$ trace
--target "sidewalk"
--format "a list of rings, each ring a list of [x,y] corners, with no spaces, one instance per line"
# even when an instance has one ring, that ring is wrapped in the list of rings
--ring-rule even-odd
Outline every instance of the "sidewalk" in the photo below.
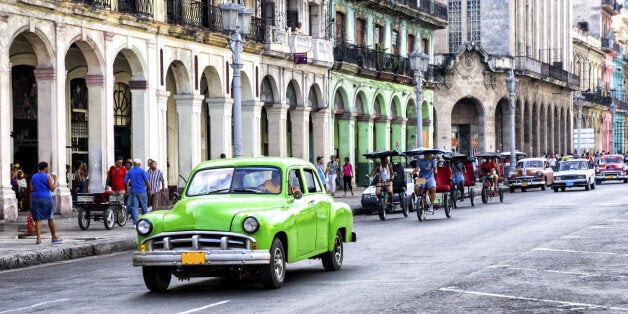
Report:
[[[18,220],[14,222],[0,223],[0,271],[10,269],[27,267],[47,263],[96,255],[100,255],[123,251],[131,250],[136,247],[136,234],[130,219],[124,227],[115,226],[112,230],[106,230],[102,221],[91,221],[89,229],[84,231],[79,228],[76,213],[71,216],[55,216],[57,234],[65,240],[60,244],[51,244],[51,235],[46,221],[42,222],[42,244],[36,245],[36,235],[27,235],[27,221],[28,213],[20,211]]]
[[[124,227],[120,227],[116,224],[112,230],[106,230],[102,221],[91,221],[89,229],[84,231],[79,228],[76,212],[71,216],[56,216],[55,221],[58,235],[64,238],[64,242],[57,244],[51,244],[51,237],[46,220],[42,224],[42,244],[36,245],[36,235],[27,235],[27,212],[20,212],[18,220],[14,222],[0,223],[0,271],[4,270],[27,267],[42,264],[97,255],[107,254],[135,249],[137,246],[135,230],[130,219]],[[336,192],[336,201],[347,203],[355,215],[362,214],[362,209],[360,201],[363,187],[358,187],[354,192],[354,196],[343,197],[342,189]]]

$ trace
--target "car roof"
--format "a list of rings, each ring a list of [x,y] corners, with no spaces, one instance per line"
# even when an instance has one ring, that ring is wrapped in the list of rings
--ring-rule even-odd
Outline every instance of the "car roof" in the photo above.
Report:
[[[576,159],[571,159],[564,161],[559,161],[562,162],[586,162],[590,161],[588,159],[578,158]]]
[[[522,158],[524,159],[520,159],[519,162],[528,161],[546,161],[546,159],[544,158]]]
[[[601,158],[608,157],[617,157],[624,158],[624,156],[620,154],[606,154],[608,155],[601,156]]]
[[[220,167],[239,166],[275,166],[283,169],[295,166],[312,166],[312,163],[302,159],[289,157],[242,157],[240,158],[218,159],[201,162],[195,169]]]

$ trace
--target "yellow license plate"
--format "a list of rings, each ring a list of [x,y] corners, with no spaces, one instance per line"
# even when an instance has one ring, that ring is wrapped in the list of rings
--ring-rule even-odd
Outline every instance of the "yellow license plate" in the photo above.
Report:
[[[613,176],[607,176],[608,179],[612,179],[615,177]]]
[[[181,256],[181,261],[182,265],[203,265],[206,263],[205,256],[205,252],[183,252]]]
[[[528,183],[526,182],[522,182],[521,185],[523,187],[527,187],[528,185]]]

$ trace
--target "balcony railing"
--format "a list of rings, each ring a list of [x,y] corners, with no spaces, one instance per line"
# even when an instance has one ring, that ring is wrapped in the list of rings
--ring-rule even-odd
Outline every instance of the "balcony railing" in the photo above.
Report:
[[[111,0],[72,0],[72,2],[91,6],[94,8],[107,9],[111,9]]]
[[[412,76],[412,72],[409,67],[409,58],[382,52],[377,50],[345,43],[342,43],[334,47],[334,61],[339,62],[343,62],[353,64],[365,69],[375,70],[381,72],[392,73],[396,75]]]
[[[118,12],[131,14],[137,17],[144,18],[153,18],[153,4],[152,0],[118,0]]]
[[[168,23],[173,24],[180,25],[192,28],[198,28],[213,32],[223,32],[221,16],[221,10],[216,6],[202,3],[197,1],[177,0],[169,0],[166,2],[167,8],[167,19]],[[265,36],[265,29],[264,22],[261,18],[255,17],[251,17],[251,28],[250,33],[245,38],[257,42],[264,42]]]
[[[384,1],[396,4],[404,5],[413,9],[426,13],[435,17],[446,21],[448,17],[447,6],[437,2],[434,0],[386,0]],[[372,0],[376,2],[376,0]]]
[[[601,41],[601,49],[605,51],[610,51],[610,50],[618,52],[620,51],[620,47],[619,45],[614,39],[610,38],[602,38]]]
[[[579,86],[580,80],[578,76],[560,68],[540,61],[526,56],[519,56],[515,58],[515,65],[517,70],[523,71],[527,71],[535,73],[544,77],[550,77],[566,83],[571,86]]]
[[[583,96],[585,101],[591,103],[598,104],[606,106],[610,106],[612,99],[611,97],[604,96],[599,93],[591,93],[583,92],[582,95]]]
[[[616,13],[614,14],[619,14],[623,6],[623,5],[619,3],[615,0],[601,0],[601,6],[602,8],[606,8],[614,12]]]

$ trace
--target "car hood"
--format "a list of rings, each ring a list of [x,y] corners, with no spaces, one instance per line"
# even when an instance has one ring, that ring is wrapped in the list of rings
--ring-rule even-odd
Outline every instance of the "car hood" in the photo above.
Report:
[[[599,167],[600,170],[623,170],[624,166],[624,164],[620,163],[612,163],[607,164],[600,164]]]
[[[561,171],[554,173],[555,176],[577,175],[586,175],[592,171],[590,170],[565,170]]]
[[[236,215],[243,212],[252,212],[264,209],[275,209],[285,206],[286,202],[283,198],[275,196],[239,195],[228,195],[222,194],[216,195],[204,196],[184,199],[176,203],[175,207],[169,211],[162,211],[162,231],[166,232],[190,230],[230,231],[233,218]]]
[[[540,168],[535,168],[526,168],[522,169],[520,168],[515,170],[515,171],[512,177],[515,178],[517,177],[528,176],[536,177],[538,171],[542,171],[544,169]],[[525,172],[525,176],[524,174]]]

